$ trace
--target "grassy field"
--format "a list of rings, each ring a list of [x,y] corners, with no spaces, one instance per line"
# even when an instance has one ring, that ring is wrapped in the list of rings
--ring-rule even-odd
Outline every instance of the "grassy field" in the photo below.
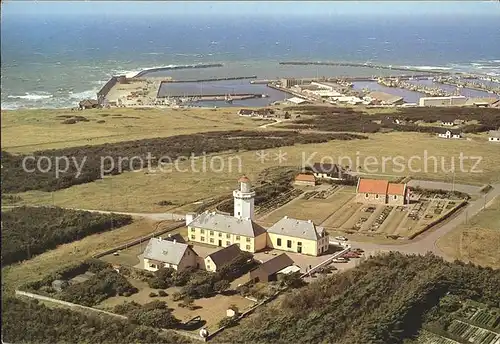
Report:
[[[219,109],[215,111],[208,109],[149,109],[145,110],[121,108],[117,109],[107,109],[76,111],[72,111],[68,109],[54,110],[31,110],[1,111],[1,141],[2,149],[11,152],[25,153],[45,149],[50,149],[107,143],[192,133],[210,131],[251,128],[261,126],[264,122],[237,116],[237,109]],[[78,122],[74,124],[62,124],[65,118],[57,116],[84,116],[89,122]]]
[[[155,227],[155,222],[147,220],[137,220],[129,225],[112,231],[89,236],[83,239],[72,243],[61,245],[55,249],[44,253],[26,261],[6,267],[2,269],[2,291],[10,292],[27,282],[34,281],[61,268],[62,266],[91,257],[94,254],[130,241],[139,237],[147,235],[153,232]]]
[[[458,228],[444,236],[437,242],[437,246],[446,254],[450,257],[465,261],[469,261],[484,266],[489,266],[493,268],[500,268],[500,255],[497,253],[500,246],[500,198],[496,198],[490,206],[471,219],[468,224],[464,224]]]
[[[378,159],[379,167],[369,165],[371,175],[410,175],[423,179],[428,178],[451,182],[454,176],[440,167],[443,158],[445,168],[449,168],[451,159],[455,157],[455,165],[458,170],[460,152],[468,156],[479,156],[484,157],[476,170],[482,170],[482,174],[469,172],[475,162],[466,160],[463,162],[464,172],[457,171],[455,175],[455,183],[495,183],[500,181],[498,147],[484,142],[460,140],[441,140],[427,134],[409,133],[370,134],[370,140],[335,141],[319,144],[307,144],[266,150],[265,161],[261,162],[256,152],[244,152],[237,155],[231,154],[220,154],[222,161],[207,157],[205,173],[202,169],[203,161],[198,161],[193,165],[191,161],[180,163],[178,169],[172,168],[172,172],[160,173],[129,172],[103,180],[75,186],[52,193],[40,192],[28,192],[19,194],[25,204],[52,204],[87,209],[104,209],[122,211],[154,212],[171,210],[186,204],[228,193],[236,187],[236,180],[242,174],[246,174],[254,181],[258,173],[266,168],[279,165],[277,159],[279,151],[286,161],[282,161],[282,165],[292,165],[301,166],[304,161],[318,162],[323,158],[326,163],[330,157],[337,161],[339,157],[349,157],[356,164],[356,159],[361,162],[369,156]],[[426,173],[424,160],[413,159],[411,166],[414,172],[399,169],[389,160],[382,169],[382,157],[404,156],[407,162],[412,156],[423,156],[425,149],[428,156],[435,156],[438,160],[437,172],[434,174],[434,163],[429,159]],[[156,204],[164,199],[175,204],[165,207]],[[342,165],[347,164],[347,159],[342,159]],[[211,163],[215,170],[211,170]]]

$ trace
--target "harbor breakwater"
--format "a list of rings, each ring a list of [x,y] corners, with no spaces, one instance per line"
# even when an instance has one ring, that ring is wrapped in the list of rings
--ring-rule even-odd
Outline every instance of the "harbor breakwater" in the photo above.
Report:
[[[223,64],[219,63],[214,63],[216,64],[204,64],[182,65],[176,65],[160,67],[145,69],[139,72],[135,75],[132,77],[136,78],[143,77],[143,76],[149,74],[147,73],[166,71],[176,70],[191,69],[197,69],[216,68],[223,67]]]

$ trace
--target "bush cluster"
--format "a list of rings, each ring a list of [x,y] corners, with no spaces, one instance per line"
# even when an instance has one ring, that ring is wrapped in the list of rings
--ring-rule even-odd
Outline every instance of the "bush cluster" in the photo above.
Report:
[[[163,138],[148,139],[79,147],[39,151],[34,153],[35,161],[29,159],[25,164],[27,168],[35,171],[31,173],[24,172],[23,165],[24,156],[2,152],[1,191],[7,193],[16,193],[31,190],[53,191],[66,188],[75,185],[91,182],[101,178],[101,157],[108,157],[112,159],[105,159],[103,169],[108,170],[110,175],[120,174],[133,168],[137,170],[142,168],[140,159],[132,159],[132,167],[130,161],[118,159],[122,157],[141,157],[145,163],[149,152],[156,159],[167,156],[172,160],[182,157],[228,151],[240,151],[257,150],[302,144],[327,142],[331,140],[350,140],[367,138],[359,135],[349,134],[302,134],[292,131],[268,131],[264,132],[235,130],[181,135]],[[36,161],[40,156],[49,157],[55,167],[55,158],[63,156],[72,157],[80,163],[86,159],[79,176],[75,164],[69,164],[68,171],[60,173],[57,178],[54,172],[45,173],[36,168]],[[159,161],[151,161],[152,166],[156,165]]]
[[[1,212],[2,220],[2,264],[6,265],[27,259],[63,244],[82,239],[89,235],[106,231],[126,225],[132,222],[132,218],[126,215],[106,214],[95,213],[52,207],[20,207]]]

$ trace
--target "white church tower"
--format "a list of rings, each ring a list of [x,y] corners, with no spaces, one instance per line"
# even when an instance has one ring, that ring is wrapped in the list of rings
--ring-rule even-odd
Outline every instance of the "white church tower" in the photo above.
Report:
[[[242,176],[238,181],[240,186],[238,190],[233,190],[234,204],[234,217],[239,218],[247,218],[254,219],[254,203],[255,191],[251,191],[251,185],[250,181],[246,176]]]

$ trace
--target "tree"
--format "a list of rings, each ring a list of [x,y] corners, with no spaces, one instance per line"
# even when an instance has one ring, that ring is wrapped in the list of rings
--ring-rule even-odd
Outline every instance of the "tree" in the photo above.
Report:
[[[230,282],[226,280],[221,280],[214,283],[214,290],[219,293],[221,293],[228,289],[230,286]]]

